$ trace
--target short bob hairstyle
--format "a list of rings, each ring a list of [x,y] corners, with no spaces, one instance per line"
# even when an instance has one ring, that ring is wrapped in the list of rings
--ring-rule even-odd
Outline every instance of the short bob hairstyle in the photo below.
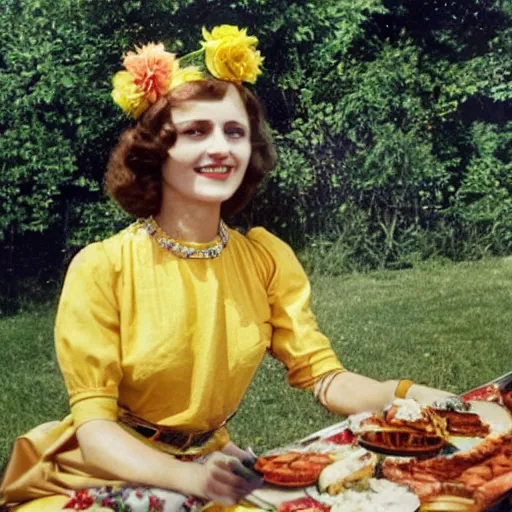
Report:
[[[134,128],[128,129],[121,135],[119,143],[112,152],[105,177],[106,192],[115,199],[126,212],[140,218],[158,214],[161,208],[162,194],[161,168],[168,157],[168,149],[176,142],[176,131],[172,121],[171,110],[173,106],[183,101],[195,99],[222,99],[231,83],[218,80],[205,80],[186,83],[159,100],[145,113]],[[243,181],[233,196],[224,202],[221,207],[221,216],[226,218],[240,212],[254,195],[258,186],[267,172],[273,168],[276,162],[275,152],[260,103],[253,94],[243,87],[233,84],[237,89],[247,110],[250,124],[252,153]]]

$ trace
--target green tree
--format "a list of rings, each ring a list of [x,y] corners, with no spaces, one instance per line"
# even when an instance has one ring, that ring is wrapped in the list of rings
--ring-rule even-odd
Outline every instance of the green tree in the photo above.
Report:
[[[131,124],[111,101],[111,77],[121,67],[121,55],[136,44],[162,40],[168,49],[182,54],[198,47],[201,27],[229,23],[245,26],[259,38],[266,69],[257,87],[273,127],[280,159],[276,170],[268,176],[263,189],[238,222],[263,223],[297,245],[304,244],[311,236],[322,235],[327,248],[337,240],[345,249],[352,269],[383,265],[400,266],[436,253],[451,257],[510,252],[510,120],[512,89],[512,2],[508,0],[430,1],[380,0],[236,0],[109,0],[99,3],[93,0],[5,0],[0,7],[0,169],[0,250],[12,263],[0,269],[3,278],[9,269],[11,282],[18,282],[24,269],[58,267],[64,251],[110,234],[129,220],[102,195],[102,180],[108,157],[122,129]],[[47,264],[33,265],[34,257],[49,253]],[[464,243],[478,248],[464,251]]]

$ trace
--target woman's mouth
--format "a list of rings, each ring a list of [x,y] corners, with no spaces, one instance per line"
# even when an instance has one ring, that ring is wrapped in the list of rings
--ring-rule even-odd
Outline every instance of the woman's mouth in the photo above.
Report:
[[[228,166],[206,166],[202,167],[198,167],[194,169],[196,173],[200,174],[208,178],[212,179],[223,180],[227,179],[230,175],[234,167]]]

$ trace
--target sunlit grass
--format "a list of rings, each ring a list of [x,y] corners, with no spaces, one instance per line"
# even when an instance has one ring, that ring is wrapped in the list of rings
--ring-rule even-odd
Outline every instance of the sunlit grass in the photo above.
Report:
[[[501,259],[402,271],[386,271],[339,277],[313,276],[313,304],[322,330],[329,336],[336,351],[346,367],[379,379],[407,377],[423,383],[457,392],[476,386],[510,370],[512,365],[512,259]],[[0,468],[5,462],[15,437],[41,422],[63,417],[67,412],[67,399],[53,351],[53,329],[54,307],[47,307],[0,320],[0,338],[2,345],[2,361],[0,407]],[[243,446],[251,445],[258,451],[299,438],[321,427],[339,420],[314,403],[311,393],[292,389],[287,386],[284,368],[268,357],[257,375],[239,412],[229,425],[233,438]]]
[[[42,422],[65,416],[67,409],[67,401],[66,394],[54,354],[53,335],[54,310],[50,307],[38,307],[36,311],[23,313],[0,320],[0,339],[2,350],[2,370],[0,374],[0,386],[2,391],[0,395],[0,468],[2,467],[10,449],[15,436]]]
[[[387,271],[342,277],[313,277],[314,308],[321,328],[329,337],[337,354],[347,368],[379,379],[406,378],[458,393],[488,381],[512,369],[512,258],[393,272]],[[310,432],[338,420],[314,403],[310,393],[297,391],[286,386],[283,368],[269,358],[260,370],[238,414],[233,420],[232,435],[243,444],[251,444],[258,449],[269,448],[303,436]]]

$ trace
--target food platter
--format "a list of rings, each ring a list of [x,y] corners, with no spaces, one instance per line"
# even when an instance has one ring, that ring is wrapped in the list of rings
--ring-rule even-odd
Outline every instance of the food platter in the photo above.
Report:
[[[321,430],[293,444],[265,454],[263,458],[268,462],[291,459],[301,466],[295,477],[292,470],[284,480],[272,472],[272,465],[265,471],[258,467],[269,486],[257,494],[276,507],[278,512],[326,512],[373,511],[380,510],[379,500],[387,499],[380,495],[380,485],[389,494],[403,492],[404,487],[416,500],[411,499],[409,508],[395,508],[405,512],[430,512],[441,511],[484,512],[512,496],[512,412],[507,406],[506,399],[512,388],[512,372],[467,393],[467,397],[472,401],[465,400],[468,410],[460,411],[449,409],[439,414],[431,407],[421,406],[422,415],[412,419],[397,410],[401,403],[379,415],[362,414]],[[368,460],[371,455],[373,463],[355,465],[350,459]],[[326,464],[317,459],[315,454],[327,455],[332,460],[323,459]]]
[[[316,483],[322,470],[342,456],[343,450],[338,446],[331,443],[323,443],[319,444],[312,444],[308,446],[290,446],[287,450],[276,453],[270,453],[263,457],[259,457],[255,464],[254,469],[262,474],[263,479],[270,484],[285,487],[305,487]]]
[[[446,445],[446,440],[439,436],[431,435],[418,435],[412,432],[395,431],[385,432],[366,432],[358,436],[358,444],[368,450],[379,454],[402,457],[432,457],[439,453]],[[385,435],[386,440],[382,439]],[[418,438],[416,441],[414,435]],[[404,441],[405,437],[408,440]]]
[[[415,512],[420,506],[420,499],[406,487],[394,483],[383,479],[377,479],[373,478],[368,481],[368,488],[366,494],[358,493],[357,491],[349,490],[344,493],[341,500],[339,496],[333,497],[325,493],[320,493],[316,486],[311,486],[305,489],[307,495],[320,503],[342,511],[351,506],[362,508],[365,507],[370,511],[375,512],[381,508],[384,512],[400,510],[400,512]]]
[[[483,385],[465,392],[462,396],[465,400],[484,402],[492,402],[500,404],[512,414],[512,371],[511,371]]]

